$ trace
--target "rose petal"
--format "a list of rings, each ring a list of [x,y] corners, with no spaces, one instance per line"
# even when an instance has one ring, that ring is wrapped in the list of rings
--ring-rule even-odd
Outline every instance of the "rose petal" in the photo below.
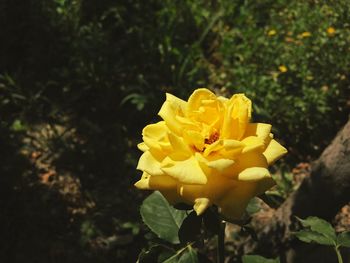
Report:
[[[203,185],[199,185],[179,184],[179,194],[189,201],[194,202],[195,198],[204,197],[209,199],[213,202],[220,199],[230,189],[235,188],[236,181],[231,179],[227,177],[221,176],[221,174],[214,174],[213,176],[209,176],[207,183]]]
[[[225,110],[224,119],[221,131],[222,138],[227,139],[236,139],[240,140],[243,136],[245,132],[248,123],[251,117],[251,101],[243,94],[234,94],[230,100],[226,102],[226,106]]]
[[[244,213],[248,203],[254,195],[256,187],[254,183],[242,182],[236,184],[236,186],[229,190],[226,194],[222,199],[215,203],[219,208],[221,214],[225,217],[229,219],[239,219]]]
[[[204,147],[204,138],[201,133],[194,131],[184,131],[184,138],[187,144],[190,145],[194,146],[198,151],[202,151]]]
[[[167,135],[169,130],[166,125],[164,121],[160,121],[160,122],[153,124],[148,125],[143,129],[142,133],[144,142],[148,148],[163,154],[166,155],[170,145]]]
[[[215,151],[218,151],[223,148],[224,141],[222,140],[218,140],[213,143],[209,145],[206,145],[206,147],[203,153],[204,156],[210,156],[208,155]]]
[[[288,152],[286,148],[279,144],[276,140],[272,139],[267,147],[263,153],[263,154],[266,158],[269,165],[273,164],[273,163],[279,159]]]
[[[168,157],[163,160],[162,165],[162,171],[176,179],[181,183],[190,184],[205,184],[207,181],[207,177],[199,163],[197,159],[193,156],[183,161],[175,161]]]
[[[196,89],[189,98],[188,101],[188,105],[187,109],[186,116],[190,116],[195,112],[199,110],[199,108],[204,100],[209,101],[216,101],[216,99],[217,99],[215,94],[209,90],[204,88],[200,88],[202,89]]]
[[[183,116],[187,106],[186,102],[172,95],[167,93],[166,96],[166,100],[163,104],[158,114],[165,122],[168,128],[174,132],[178,134],[182,134],[182,129],[181,124],[176,118],[176,116]]]
[[[269,139],[269,137],[271,130],[272,126],[270,124],[262,123],[251,123],[247,125],[247,128],[244,136],[247,137],[252,136],[256,136],[263,139],[265,144]]]
[[[148,151],[147,151],[143,153],[140,158],[136,169],[146,172],[151,175],[163,175],[164,173],[161,169],[161,167],[160,160],[159,160],[153,155]]]
[[[137,145],[138,149],[144,152],[150,149],[149,148],[143,141],[142,143],[140,143]]]
[[[266,168],[260,167],[250,167],[252,168],[248,168],[239,173],[237,179],[240,181],[252,181],[252,182],[261,180],[267,178],[271,178],[271,176],[269,172]]]
[[[160,141],[164,139],[167,135],[168,129],[165,122],[163,121],[158,122],[153,124],[146,125],[142,132],[143,137],[144,137]]]
[[[189,157],[191,154],[192,156],[192,151],[190,147],[185,142],[183,138],[176,135],[172,133],[169,133],[168,136],[169,140],[174,152],[178,152],[182,154],[187,157]]]
[[[261,152],[264,150],[264,140],[261,138],[254,136],[251,136],[244,138],[241,142],[245,144],[245,146],[242,151],[242,153],[246,153],[252,151],[257,151],[257,150]]]
[[[198,216],[202,215],[205,211],[211,204],[210,200],[207,198],[198,198],[194,200],[194,205],[193,207],[197,215]]]
[[[164,190],[175,189],[176,191],[177,185],[177,181],[173,178],[167,175],[152,176],[144,172],[141,178],[141,179],[134,184],[137,188],[141,189],[158,190]]]
[[[172,103],[172,104],[177,106],[181,111],[183,114],[186,110],[187,106],[188,103],[185,101],[169,93],[166,93],[166,101],[168,101]]]
[[[229,159],[219,159],[217,160],[211,161],[207,163],[207,166],[216,170],[220,172],[222,172],[226,169],[230,167],[230,166],[234,164],[234,161]]]
[[[251,151],[240,155],[235,159],[235,163],[227,169],[223,175],[233,179],[236,179],[239,173],[248,168],[255,167],[260,167],[267,168],[268,166],[265,156],[261,153],[255,151]]]

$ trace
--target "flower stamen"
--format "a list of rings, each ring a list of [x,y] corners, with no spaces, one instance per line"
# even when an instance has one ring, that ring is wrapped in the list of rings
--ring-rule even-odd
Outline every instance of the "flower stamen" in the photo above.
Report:
[[[215,132],[214,133],[210,135],[209,140],[207,137],[205,140],[205,144],[209,144],[209,145],[215,142],[219,139],[219,134],[217,131]]]

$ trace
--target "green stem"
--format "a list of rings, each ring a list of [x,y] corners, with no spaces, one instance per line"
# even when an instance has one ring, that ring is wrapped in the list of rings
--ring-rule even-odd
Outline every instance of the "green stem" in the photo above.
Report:
[[[339,248],[339,246],[335,246],[335,251],[337,255],[338,261],[338,263],[343,263],[343,261]]]
[[[218,235],[218,263],[224,263],[225,259],[225,231],[226,223],[225,221],[221,221],[220,224],[220,229]]]

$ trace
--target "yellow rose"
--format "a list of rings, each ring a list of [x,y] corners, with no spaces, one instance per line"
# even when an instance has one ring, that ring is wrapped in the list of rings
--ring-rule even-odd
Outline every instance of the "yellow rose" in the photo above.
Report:
[[[274,185],[273,181],[267,167],[287,153],[286,149],[273,139],[270,124],[260,123],[250,123],[251,115],[251,101],[242,94],[235,94],[229,99],[220,96],[218,97],[208,89],[196,89],[186,102],[170,94],[166,94],[166,99],[158,114],[163,120],[157,123],[148,125],[142,130],[143,142],[137,146],[144,152],[140,158],[137,168],[143,172],[141,179],[134,185],[140,189],[159,190],[171,204],[182,203],[191,204],[198,215],[202,214],[210,205],[216,205],[222,215],[228,219],[236,219],[242,216],[249,201],[252,197],[261,194]]]

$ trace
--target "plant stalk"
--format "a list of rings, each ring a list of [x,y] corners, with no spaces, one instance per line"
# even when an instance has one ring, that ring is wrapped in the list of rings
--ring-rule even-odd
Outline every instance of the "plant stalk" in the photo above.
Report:
[[[224,263],[225,259],[225,231],[226,223],[225,221],[221,221],[220,223],[220,227],[218,235],[218,263]]]
[[[338,261],[338,263],[343,263],[343,261],[339,248],[339,246],[335,246],[335,251],[337,255]]]

